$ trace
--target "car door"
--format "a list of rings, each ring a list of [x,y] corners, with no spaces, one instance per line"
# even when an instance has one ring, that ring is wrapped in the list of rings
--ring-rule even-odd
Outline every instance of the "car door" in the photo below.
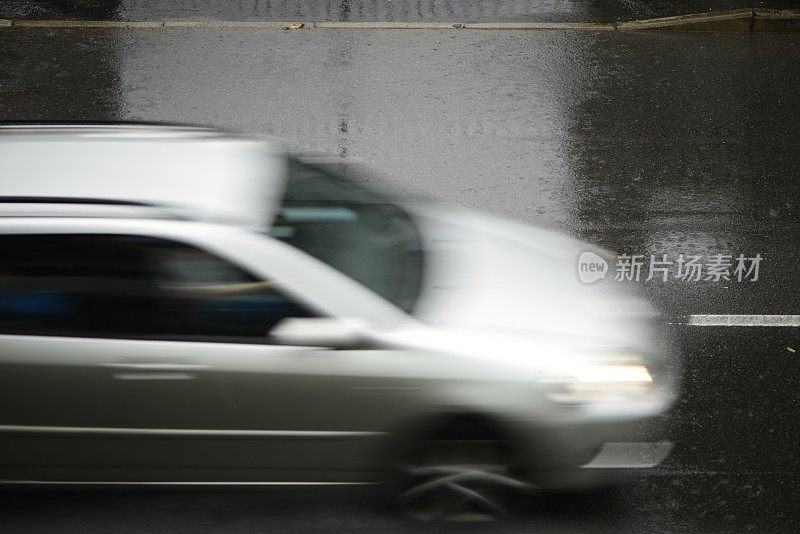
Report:
[[[272,428],[242,428],[225,374],[247,373],[252,361],[275,361],[308,348],[269,346],[266,342],[270,326],[287,317],[304,317],[312,314],[268,283],[199,248],[171,240],[142,235],[77,232],[4,232],[0,227],[0,451],[2,480],[102,481],[233,481],[247,471],[248,458],[242,456],[242,445],[272,437]],[[269,406],[252,406],[248,409],[269,410]]]

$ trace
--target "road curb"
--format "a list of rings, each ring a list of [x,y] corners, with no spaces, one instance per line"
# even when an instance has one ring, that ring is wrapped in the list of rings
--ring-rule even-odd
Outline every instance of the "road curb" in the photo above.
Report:
[[[750,31],[750,20],[754,15],[754,9],[736,9],[722,12],[701,13],[621,22],[616,24],[617,29],[624,30],[657,30],[680,31]]]
[[[462,23],[440,22],[373,22],[323,21],[311,23],[314,28],[331,29],[430,29],[460,29],[466,26]]]
[[[245,28],[270,29],[282,29],[292,23],[288,22],[264,21],[234,21],[212,20],[166,20],[162,23],[164,27],[186,28]]]
[[[751,30],[754,33],[760,32],[779,33],[800,33],[800,10],[765,10],[761,9],[754,12],[753,24]]]
[[[740,33],[800,33],[800,9],[790,9],[774,10],[758,8],[754,9],[740,9],[683,15],[614,23],[570,22],[408,22],[382,21],[369,22],[329,21],[306,22],[292,21],[221,20],[205,19],[139,20],[83,20],[63,19],[41,20],[16,20],[0,19],[0,27],[57,28],[231,28],[254,29],[301,29],[295,27],[301,24],[303,29],[396,30],[518,30],[615,31],[733,32]]]
[[[464,24],[465,29],[486,30],[594,30],[607,31],[616,29],[615,24],[611,23],[552,23],[542,22],[540,23],[470,23]]]
[[[96,20],[82,20],[60,19],[58,20],[13,20],[11,26],[15,27],[42,28],[156,28],[164,26],[164,21],[130,21]]]
[[[624,30],[648,30],[700,32],[780,33],[791,32],[800,32],[800,9],[784,9],[778,10],[772,9],[756,8],[754,9],[737,9],[733,10],[648,19],[617,23],[617,29]]]

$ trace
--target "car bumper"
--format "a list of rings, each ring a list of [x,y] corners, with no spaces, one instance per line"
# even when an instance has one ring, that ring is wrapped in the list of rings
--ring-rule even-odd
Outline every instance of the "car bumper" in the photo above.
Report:
[[[528,431],[528,448],[522,451],[523,462],[529,479],[542,489],[553,490],[568,490],[607,486],[625,482],[645,470],[659,466],[668,456],[674,445],[667,439],[663,415],[622,421],[604,421],[573,423],[558,421],[547,424],[540,424]]]

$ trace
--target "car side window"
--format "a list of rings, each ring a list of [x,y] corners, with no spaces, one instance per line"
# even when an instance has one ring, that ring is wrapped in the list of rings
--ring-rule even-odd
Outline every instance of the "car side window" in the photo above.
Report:
[[[285,295],[269,281],[261,280],[223,259],[195,247],[174,241],[143,236],[62,234],[42,235],[0,235],[0,333],[60,336],[261,342],[269,342],[269,330],[284,318],[313,316],[309,310]]]
[[[412,310],[420,293],[422,281],[423,257],[420,235],[411,217],[399,206],[366,188],[317,166],[308,165],[290,158],[284,198],[269,234],[311,255],[363,285],[407,312]]]

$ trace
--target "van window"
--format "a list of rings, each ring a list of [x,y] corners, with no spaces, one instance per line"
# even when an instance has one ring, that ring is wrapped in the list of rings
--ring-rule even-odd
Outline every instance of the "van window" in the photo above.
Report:
[[[149,237],[126,235],[0,235],[0,332],[10,334],[52,335],[86,337],[141,338],[237,341],[267,341],[270,328],[286,317],[308,317],[312,313],[277,290],[272,283],[258,279],[229,262],[195,247],[173,241]]]
[[[270,231],[271,235],[315,257],[360,283],[407,312],[411,312],[420,291],[422,275],[422,248],[416,227],[411,217],[400,207],[374,192],[321,167],[309,165],[292,158],[289,162],[285,195],[277,217]]]

